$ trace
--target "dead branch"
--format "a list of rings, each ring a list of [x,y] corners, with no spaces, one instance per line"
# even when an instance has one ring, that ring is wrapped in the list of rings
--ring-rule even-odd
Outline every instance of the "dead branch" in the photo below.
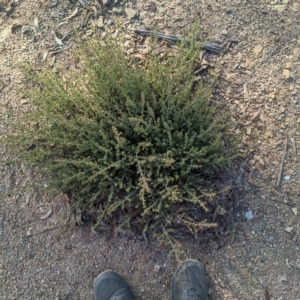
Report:
[[[285,147],[284,151],[282,155],[282,159],[281,161],[280,168],[278,176],[278,181],[277,179],[276,187],[279,187],[281,181],[283,170],[284,162],[287,150],[288,140],[288,136],[286,135]]]

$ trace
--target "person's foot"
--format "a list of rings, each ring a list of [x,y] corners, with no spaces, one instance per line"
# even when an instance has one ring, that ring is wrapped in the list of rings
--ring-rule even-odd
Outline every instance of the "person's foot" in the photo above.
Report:
[[[132,291],[129,285],[125,280],[125,279],[118,274],[112,271],[105,271],[97,276],[94,282],[94,299],[97,300],[134,300],[134,296]]]
[[[208,290],[206,280],[205,271],[203,265],[199,261],[195,260],[187,260],[179,266],[173,276],[171,284],[171,300],[207,300],[208,296]]]

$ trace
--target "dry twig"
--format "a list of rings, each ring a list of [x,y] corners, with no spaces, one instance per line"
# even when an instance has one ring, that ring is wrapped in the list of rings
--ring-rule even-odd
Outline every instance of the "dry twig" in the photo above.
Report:
[[[295,137],[294,133],[293,132],[292,139],[294,154],[297,161],[297,151]]]
[[[227,96],[230,98],[235,99],[250,100],[261,100],[258,98],[249,98],[251,97],[247,98],[246,98],[242,96]]]
[[[191,43],[191,41],[182,39],[178,37],[166,35],[158,32],[155,32],[147,30],[139,29],[137,29],[135,30],[136,34],[153,36],[157,36],[157,37],[167,41],[170,43],[174,43],[181,42]],[[219,46],[214,44],[209,43],[201,45],[202,49],[208,50],[216,54],[221,54],[222,50],[223,49]]]
[[[288,136],[286,135],[285,147],[284,152],[282,155],[282,159],[281,161],[280,168],[278,176],[278,181],[277,179],[276,187],[279,187],[281,181],[283,170],[284,162],[287,150],[288,140]]]

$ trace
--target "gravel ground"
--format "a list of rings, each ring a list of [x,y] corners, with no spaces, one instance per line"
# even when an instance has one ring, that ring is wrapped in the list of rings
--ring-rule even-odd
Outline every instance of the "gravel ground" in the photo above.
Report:
[[[30,100],[22,99],[18,91],[22,83],[17,63],[28,61],[40,66],[49,65],[55,67],[58,61],[70,67],[69,54],[75,45],[72,38],[62,39],[69,32],[65,17],[74,25],[79,26],[89,35],[89,23],[98,26],[104,33],[118,17],[128,30],[137,28],[150,29],[154,27],[166,34],[183,34],[195,19],[200,21],[204,40],[216,42],[223,46],[223,55],[219,57],[204,53],[203,67],[210,66],[220,73],[220,80],[215,89],[215,98],[221,97],[227,101],[232,110],[237,132],[242,132],[244,143],[256,141],[251,147],[246,178],[249,184],[238,199],[239,206],[234,215],[234,224],[220,239],[223,246],[213,241],[204,245],[192,238],[181,240],[184,258],[200,259],[206,266],[210,299],[300,299],[299,210],[299,178],[300,170],[297,153],[299,137],[299,104],[300,1],[285,0],[189,1],[139,1],[122,3],[105,0],[109,7],[98,9],[93,1],[87,10],[77,1],[36,1],[24,0],[11,3],[0,2],[0,79],[8,85],[1,90],[0,104],[1,120],[10,119],[11,115],[7,107],[17,110],[28,109]],[[178,263],[167,255],[166,251],[153,242],[149,245],[141,238],[120,236],[107,243],[105,235],[92,234],[86,226],[74,228],[66,225],[62,216],[67,213],[68,208],[62,197],[52,198],[40,192],[28,193],[23,187],[37,178],[33,171],[4,164],[10,156],[2,148],[0,173],[0,299],[93,299],[92,286],[94,278],[101,272],[107,269],[117,271],[129,281],[138,299],[169,299],[169,285]],[[53,29],[65,45],[65,52],[57,51]],[[282,178],[276,188],[283,152],[285,151]],[[0,139],[8,130],[4,122],[0,122]],[[45,216],[52,206],[51,216]]]

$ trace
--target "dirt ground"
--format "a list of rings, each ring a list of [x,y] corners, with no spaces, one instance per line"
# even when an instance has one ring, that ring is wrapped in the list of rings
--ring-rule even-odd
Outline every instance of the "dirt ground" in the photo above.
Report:
[[[144,29],[155,27],[163,33],[180,35],[195,20],[200,20],[204,40],[218,43],[223,46],[223,53],[220,57],[207,53],[203,54],[203,68],[211,67],[221,75],[215,90],[215,97],[223,97],[230,105],[236,125],[235,131],[243,133],[243,142],[256,141],[246,162],[248,167],[245,177],[248,183],[238,200],[238,209],[234,212],[232,228],[221,237],[224,247],[219,247],[216,242],[202,244],[192,238],[181,240],[184,253],[183,258],[200,259],[206,266],[210,299],[252,299],[269,300],[300,299],[300,261],[299,242],[300,226],[299,217],[300,169],[297,153],[300,144],[300,95],[300,60],[300,0],[224,0],[220,1],[200,0],[172,0],[102,1],[110,7],[99,9],[96,5],[97,1],[13,0],[0,3],[0,80],[7,85],[0,92],[0,110],[4,113],[2,121],[11,118],[11,109],[19,110],[27,109],[31,99],[22,99],[18,90],[23,84],[17,63],[27,61],[41,66],[50,65],[54,68],[58,62],[63,62],[66,68],[70,67],[69,55],[75,44],[73,37],[64,38],[70,29],[67,22],[91,35],[90,26],[97,26],[104,34],[118,18],[128,30],[139,28]],[[144,238],[120,236],[108,244],[104,235],[92,233],[88,227],[65,228],[61,216],[66,209],[61,198],[51,199],[42,193],[27,193],[22,187],[37,178],[34,172],[29,173],[25,168],[14,168],[4,163],[10,154],[0,147],[0,299],[93,299],[92,290],[93,281],[99,272],[109,269],[117,271],[129,281],[138,299],[169,299],[169,285],[178,263],[153,242],[147,245]],[[0,142],[7,129],[0,120]],[[282,179],[277,181],[283,157]],[[91,3],[87,9],[83,7],[83,3]],[[63,52],[58,46],[64,43]]]

